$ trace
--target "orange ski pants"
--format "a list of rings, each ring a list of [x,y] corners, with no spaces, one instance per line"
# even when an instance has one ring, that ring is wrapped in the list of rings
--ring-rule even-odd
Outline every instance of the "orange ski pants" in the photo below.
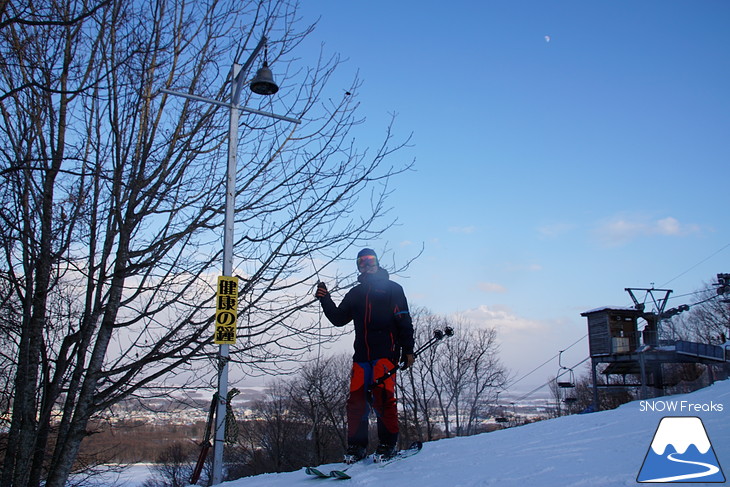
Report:
[[[395,374],[385,380],[383,384],[371,387],[374,382],[383,376],[395,366],[391,360],[385,358],[373,361],[353,363],[347,409],[348,431],[348,444],[367,447],[368,441],[368,424],[371,407],[375,411],[377,420],[377,430],[380,443],[393,444],[397,443],[399,428],[398,422],[397,403],[395,395],[396,378]]]

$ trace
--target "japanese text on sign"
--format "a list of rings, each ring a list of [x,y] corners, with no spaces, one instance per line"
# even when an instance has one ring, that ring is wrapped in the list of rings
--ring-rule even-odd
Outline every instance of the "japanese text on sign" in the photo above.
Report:
[[[215,333],[214,340],[214,344],[236,344],[236,332],[238,301],[238,277],[219,276],[216,299]]]

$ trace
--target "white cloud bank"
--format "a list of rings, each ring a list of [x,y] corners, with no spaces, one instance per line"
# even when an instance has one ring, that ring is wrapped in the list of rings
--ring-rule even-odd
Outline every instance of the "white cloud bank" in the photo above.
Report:
[[[644,217],[620,215],[602,222],[595,230],[594,234],[602,244],[609,246],[620,246],[638,238],[653,236],[681,237],[693,234],[700,231],[699,225],[682,223],[674,217],[669,217],[653,220]]]
[[[500,347],[499,358],[514,379],[523,378],[512,392],[529,390],[544,383],[558,372],[558,363],[557,356],[560,351],[570,347],[569,353],[564,356],[565,362],[570,365],[577,363],[588,355],[587,340],[580,340],[587,333],[581,319],[547,320],[538,320],[522,317],[505,307],[481,305],[482,306],[458,313],[460,319],[465,321],[474,327],[491,327],[496,329],[498,342]],[[530,371],[534,371],[527,376],[523,376]],[[582,369],[575,372],[581,373]]]

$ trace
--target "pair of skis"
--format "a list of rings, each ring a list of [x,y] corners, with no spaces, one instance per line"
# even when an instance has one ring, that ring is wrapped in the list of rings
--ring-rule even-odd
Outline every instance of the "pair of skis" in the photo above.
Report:
[[[342,464],[347,466],[343,468],[330,470],[330,472],[326,473],[319,469],[314,467],[306,467],[305,472],[309,475],[315,476],[321,478],[332,478],[342,480],[353,478],[347,472],[350,468],[356,465],[361,464],[366,460],[373,460],[373,463],[379,467],[383,467],[395,461],[410,457],[416,454],[421,450],[423,445],[419,440],[410,445],[407,449],[400,450],[392,457],[386,460],[379,461],[375,461],[374,457],[366,457],[359,462],[351,464]]]

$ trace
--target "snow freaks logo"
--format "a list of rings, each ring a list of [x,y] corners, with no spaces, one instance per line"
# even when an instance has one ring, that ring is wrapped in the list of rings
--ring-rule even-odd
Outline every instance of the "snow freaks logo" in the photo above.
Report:
[[[702,482],[721,483],[726,481],[701,419],[697,417],[664,417],[660,422],[647,453],[640,471],[637,477],[637,482],[642,483],[671,482]]]

